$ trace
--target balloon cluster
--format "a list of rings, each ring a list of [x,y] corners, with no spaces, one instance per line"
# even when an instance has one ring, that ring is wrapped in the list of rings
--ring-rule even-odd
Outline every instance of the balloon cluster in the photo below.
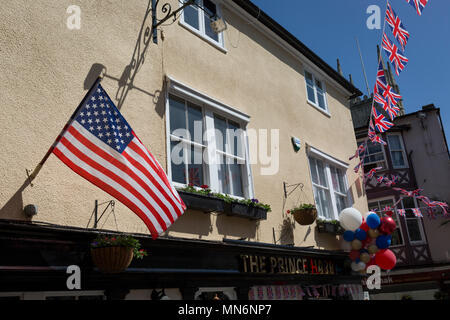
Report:
[[[341,211],[339,218],[341,226],[346,230],[343,236],[344,240],[351,244],[351,250],[349,255],[352,262],[351,267],[353,271],[358,272],[365,273],[367,268],[372,265],[377,265],[384,270],[392,270],[396,264],[396,257],[394,253],[388,249],[391,244],[392,234],[396,228],[396,223],[389,215],[381,217],[377,214],[373,212],[369,212],[365,220],[359,211],[353,208],[347,208]]]

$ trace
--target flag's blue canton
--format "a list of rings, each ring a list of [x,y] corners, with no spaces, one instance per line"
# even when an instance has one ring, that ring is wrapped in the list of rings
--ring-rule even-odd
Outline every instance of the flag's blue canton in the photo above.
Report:
[[[100,84],[98,86],[88,98],[84,105],[79,112],[76,121],[80,123],[83,127],[103,142],[121,154],[133,138],[132,129],[103,89]]]

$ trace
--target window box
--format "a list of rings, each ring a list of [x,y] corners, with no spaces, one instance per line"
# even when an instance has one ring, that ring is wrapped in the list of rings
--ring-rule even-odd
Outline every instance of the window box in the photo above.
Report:
[[[202,211],[206,213],[215,212],[225,212],[224,205],[225,204],[224,200],[214,197],[206,195],[198,194],[191,193],[183,191],[178,191],[179,194],[183,201],[186,205],[188,209]]]
[[[269,210],[260,207],[254,206],[250,206],[245,204],[233,202],[231,203],[226,205],[226,208],[225,213],[230,216],[233,216],[247,218],[251,220],[266,220],[267,218],[267,211]]]
[[[340,235],[344,233],[345,230],[341,227],[339,222],[335,220],[331,221],[317,220],[317,226],[319,233],[328,233],[336,235]]]

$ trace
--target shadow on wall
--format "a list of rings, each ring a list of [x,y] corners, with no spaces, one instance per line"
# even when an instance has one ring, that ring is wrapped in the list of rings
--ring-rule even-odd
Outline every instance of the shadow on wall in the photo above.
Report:
[[[157,90],[152,93],[145,90],[134,85],[135,78],[145,61],[147,52],[149,47],[152,42],[152,35],[151,20],[148,19],[152,11],[152,1],[150,0],[148,3],[135,46],[130,62],[124,69],[119,79],[107,73],[107,67],[99,63],[94,63],[91,68],[84,82],[84,89],[87,90],[90,88],[90,84],[101,75],[106,78],[111,79],[118,82],[118,89],[115,95],[116,106],[120,110],[124,104],[130,90],[134,89],[152,97],[153,97],[153,101],[156,106],[156,111],[159,117],[163,119],[164,111],[164,99],[161,99],[161,92],[164,92],[165,88],[162,90]]]
[[[184,214],[179,217],[168,229],[166,235],[170,235],[170,232],[177,232],[191,234],[199,235],[200,237],[209,235],[212,231],[211,214],[191,210],[187,210]]]
[[[5,219],[24,220],[29,221],[32,219],[25,216],[23,212],[24,207],[22,193],[29,184],[30,184],[28,178],[22,185],[6,203],[0,210],[0,219]]]
[[[236,237],[242,238],[255,239],[256,237],[256,231],[260,222],[249,220],[244,218],[236,217],[232,217],[222,214],[217,216],[216,222],[217,230],[220,235]]]

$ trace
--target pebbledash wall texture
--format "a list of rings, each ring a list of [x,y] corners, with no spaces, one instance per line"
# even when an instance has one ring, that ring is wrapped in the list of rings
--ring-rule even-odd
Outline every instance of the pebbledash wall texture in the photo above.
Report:
[[[31,186],[23,187],[27,178],[25,169],[33,169],[44,155],[101,70],[105,76],[102,84],[138,136],[166,170],[168,165],[167,156],[166,103],[169,78],[250,117],[247,129],[267,129],[270,137],[270,130],[279,130],[279,148],[274,149],[279,158],[279,169],[274,175],[262,175],[260,170],[268,165],[251,164],[253,197],[273,207],[266,220],[257,222],[235,217],[188,211],[164,234],[171,236],[212,240],[248,238],[253,241],[273,243],[273,230],[278,243],[338,250],[340,246],[337,236],[318,234],[315,225],[301,226],[286,214],[287,210],[301,203],[315,203],[306,145],[311,146],[332,158],[348,164],[346,175],[349,191],[349,205],[363,212],[367,212],[367,202],[360,178],[352,170],[358,160],[347,160],[357,150],[348,99],[353,93],[344,88],[320,68],[230,0],[217,2],[228,28],[223,34],[223,46],[215,45],[181,23],[169,21],[158,29],[158,45],[147,38],[146,30],[152,20],[145,14],[152,1],[28,1],[4,1],[0,15],[0,142],[2,149],[0,156],[0,219],[26,220],[22,207],[31,204],[37,205],[39,212],[32,220],[68,226],[86,227],[97,199],[101,202],[111,200],[110,196],[73,172],[52,154]],[[305,78],[305,68],[325,84],[328,112],[324,113],[308,103]],[[115,213],[120,232],[148,233],[146,227],[135,214],[117,201]],[[66,10],[72,4],[81,8],[81,30],[69,30],[66,24],[69,15]],[[301,183],[305,186],[284,199],[283,181],[289,184]],[[299,137],[303,145],[298,154],[292,149],[291,136]],[[99,227],[116,230],[114,220],[111,216],[105,223],[101,219]],[[179,1],[169,1],[175,9]]]

